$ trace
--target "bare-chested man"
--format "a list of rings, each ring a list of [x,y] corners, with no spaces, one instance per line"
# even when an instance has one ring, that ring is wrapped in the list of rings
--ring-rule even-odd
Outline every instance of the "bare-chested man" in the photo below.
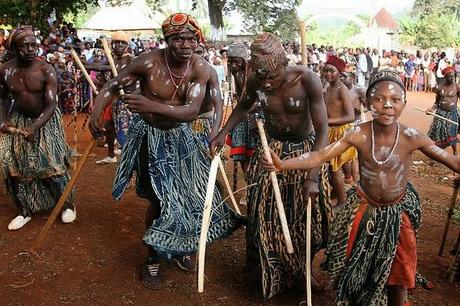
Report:
[[[414,151],[419,150],[430,158],[443,164],[456,172],[460,172],[460,158],[453,155],[436,146],[428,137],[416,129],[405,126],[397,121],[406,104],[406,95],[404,85],[396,73],[389,70],[381,70],[375,74],[369,85],[367,92],[367,98],[372,110],[373,120],[356,127],[341,139],[318,152],[308,153],[292,160],[282,160],[273,154],[273,165],[265,159],[264,163],[266,170],[286,171],[316,167],[336,156],[341,154],[352,146],[358,150],[361,179],[358,185],[350,190],[346,204],[335,218],[327,249],[327,267],[330,273],[332,284],[337,287],[336,303],[342,305],[406,305],[407,291],[415,286],[415,280],[417,260],[416,247],[416,233],[421,223],[421,211],[419,198],[415,189],[409,181],[411,158]]]
[[[197,135],[205,147],[208,148],[210,140],[216,136],[222,124],[223,108],[223,104],[221,92],[217,73],[215,69],[211,69],[210,74],[210,78],[206,86],[206,93],[197,118],[192,122],[190,123],[192,129]],[[204,58],[205,52],[205,47],[201,43],[194,51],[195,54]]]
[[[306,223],[305,208],[308,196],[319,195],[316,199],[319,203],[314,205],[313,250],[317,251],[324,246],[327,240],[328,222],[331,210],[328,196],[327,170],[318,168],[308,172],[294,172],[280,179],[281,191],[289,228],[294,247],[294,254],[288,254],[284,242],[269,175],[262,170],[260,160],[263,149],[259,147],[251,160],[248,170],[249,184],[256,184],[248,190],[247,260],[248,268],[261,264],[262,274],[263,295],[267,298],[273,296],[287,287],[291,287],[304,277],[305,267],[305,229]],[[287,66],[286,54],[280,40],[271,33],[262,33],[254,38],[251,48],[251,62],[253,74],[248,81],[246,93],[232,113],[227,123],[211,144],[211,148],[223,146],[225,137],[234,126],[243,119],[257,100],[261,104],[265,117],[265,124],[270,147],[284,158],[298,156],[302,153],[323,148],[327,142],[327,125],[326,110],[322,95],[320,79],[310,70],[301,66]]]
[[[226,141],[231,148],[230,155],[234,162],[239,162],[244,174],[247,171],[250,159],[254,153],[258,141],[257,134],[257,130],[255,122],[255,111],[253,110],[246,115],[244,119],[231,130]],[[243,44],[233,44],[229,46],[227,53],[228,55],[228,69],[231,73],[234,79],[235,88],[234,93],[238,104],[245,93],[248,80],[252,74],[252,71],[250,67],[249,54],[245,45]]]
[[[346,64],[343,60],[333,55],[330,55],[322,72],[323,76],[328,83],[325,89],[324,98],[327,107],[328,123],[329,126],[328,135],[329,144],[341,139],[352,126],[355,118],[348,88],[340,81],[340,74],[345,71]],[[353,147],[341,154],[330,161],[330,168],[332,176],[332,184],[337,197],[337,208],[345,202],[346,198],[343,173],[340,168],[347,163],[348,165],[356,158],[356,151]]]
[[[139,80],[141,95],[125,94],[123,98],[127,104],[130,111],[134,113],[127,138],[124,145],[113,188],[114,199],[120,199],[129,184],[133,171],[137,172],[137,193],[140,197],[147,198],[150,203],[146,216],[146,232],[143,239],[148,248],[148,257],[143,268],[143,280],[147,286],[158,284],[160,280],[159,260],[160,256],[169,260],[174,259],[182,269],[192,270],[192,262],[189,255],[195,253],[198,246],[210,161],[207,155],[200,149],[201,145],[187,123],[196,119],[199,113],[205,94],[206,85],[210,79],[212,67],[202,58],[193,54],[199,41],[203,39],[202,33],[195,19],[188,14],[178,13],[167,18],[162,26],[163,34],[168,44],[167,49],[157,49],[140,55],[115,78],[104,86],[96,99],[95,106],[90,122],[90,129],[95,137],[101,136],[102,132],[98,119],[106,105],[112,101],[121,86],[128,86]],[[213,200],[213,212],[210,223],[208,242],[227,236],[241,224],[237,215],[224,204],[221,204],[221,197],[216,187]]]
[[[456,122],[458,122],[458,116],[457,103],[460,96],[460,85],[455,83],[455,69],[450,66],[442,70],[442,72],[445,77],[445,82],[444,82],[436,88],[436,99],[434,104],[428,111],[434,112],[438,115]],[[454,155],[457,155],[457,142],[458,126],[455,125],[449,122],[436,117],[434,117],[428,133],[428,135],[435,143],[435,144],[441,148],[445,148],[451,146]]]
[[[68,170],[70,155],[70,150],[66,143],[60,112],[57,106],[58,100],[57,91],[58,87],[57,76],[54,68],[46,63],[36,59],[37,51],[37,44],[35,36],[28,28],[17,28],[12,31],[7,41],[7,48],[15,52],[15,57],[0,67],[1,126],[0,131],[6,135],[1,135],[0,148],[0,157],[7,188],[18,209],[18,216],[11,221],[8,226],[8,230],[16,230],[22,227],[30,220],[33,213],[53,208],[60,197],[70,179]],[[65,203],[61,218],[62,222],[67,223],[73,222],[77,215],[73,204],[74,198],[74,191]],[[18,128],[20,133],[12,133],[12,128]]]

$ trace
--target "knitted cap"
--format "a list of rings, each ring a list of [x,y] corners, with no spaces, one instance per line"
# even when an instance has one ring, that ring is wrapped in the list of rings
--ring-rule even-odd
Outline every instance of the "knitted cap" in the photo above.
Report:
[[[385,81],[390,81],[395,83],[402,89],[404,93],[404,97],[406,97],[406,90],[404,85],[400,77],[397,73],[392,70],[388,69],[384,69],[380,71],[379,71],[375,74],[372,77],[369,83],[366,93],[366,97],[369,97],[371,91],[373,87],[374,87],[379,83]]]
[[[271,33],[263,32],[256,36],[250,48],[251,52],[251,61],[253,70],[259,72],[259,70],[266,72],[274,71],[287,64],[287,60],[286,53],[281,42],[278,37]]]

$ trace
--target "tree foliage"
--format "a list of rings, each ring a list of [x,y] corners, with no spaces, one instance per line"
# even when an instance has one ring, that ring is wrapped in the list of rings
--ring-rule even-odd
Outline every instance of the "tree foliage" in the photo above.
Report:
[[[0,14],[5,14],[11,18],[13,25],[17,25],[19,23],[27,23],[44,30],[47,28],[47,19],[55,9],[55,11],[58,18],[68,13],[76,13],[87,8],[90,5],[96,5],[98,0],[77,0],[79,1],[71,0],[0,0]]]
[[[251,30],[255,32],[265,31],[269,31],[274,33],[281,37],[283,40],[291,38],[297,33],[296,29],[298,28],[295,9],[301,2],[301,0],[287,0],[283,1],[279,0],[268,1],[250,0],[229,0],[226,9],[229,10],[237,10],[243,14],[245,25]]]
[[[455,47],[460,45],[460,23],[458,18],[460,17],[460,2],[451,0],[416,0],[413,7],[411,17],[407,16],[402,17],[399,22],[402,30],[402,39],[406,44],[418,46],[422,48],[439,47],[437,48],[450,47]]]

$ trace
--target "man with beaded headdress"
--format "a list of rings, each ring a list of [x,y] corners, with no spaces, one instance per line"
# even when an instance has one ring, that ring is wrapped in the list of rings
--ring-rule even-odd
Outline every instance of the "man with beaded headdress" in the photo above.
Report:
[[[230,155],[234,162],[240,162],[244,174],[245,173],[249,164],[250,159],[254,153],[257,142],[257,130],[255,124],[255,113],[253,111],[246,115],[244,119],[234,127],[227,137],[226,142],[231,148]],[[235,44],[230,45],[227,51],[228,57],[228,70],[230,71],[229,78],[233,77],[233,83],[230,78],[229,83],[234,85],[233,93],[238,103],[245,94],[247,83],[252,73],[249,60],[249,53],[246,46],[243,44]]]
[[[0,132],[5,134],[1,136],[0,145],[0,155],[1,165],[7,188],[18,209],[18,216],[8,224],[8,230],[17,230],[30,221],[32,214],[40,211],[52,209],[56,204],[70,179],[68,168],[70,164],[70,150],[66,143],[60,112],[58,106],[58,84],[56,72],[52,66],[37,59],[37,43],[33,32],[27,28],[20,27],[11,31],[10,35],[7,41],[7,48],[15,53],[15,57],[0,67],[0,75],[1,121]],[[74,191],[66,200],[61,217],[62,223],[72,223],[76,217],[76,213],[74,205]]]
[[[286,288],[294,286],[304,279],[305,271],[306,212],[307,197],[312,197],[315,203],[312,223],[313,227],[312,236],[314,253],[325,246],[327,240],[328,224],[331,212],[328,194],[330,187],[327,181],[327,167],[319,167],[309,172],[298,171],[279,177],[282,198],[286,213],[289,230],[293,241],[294,253],[289,255],[284,243],[269,174],[263,171],[260,159],[263,149],[259,146],[251,160],[247,171],[248,182],[251,186],[248,192],[248,223],[246,233],[247,255],[247,268],[256,268],[260,263],[262,272],[263,297],[270,298]],[[265,123],[270,148],[285,158],[298,156],[303,153],[323,148],[327,142],[327,118],[320,80],[311,70],[301,66],[287,66],[286,54],[279,38],[270,33],[262,33],[256,36],[251,46],[251,65],[253,73],[247,82],[245,93],[220,133],[211,144],[211,148],[223,146],[226,134],[250,112],[256,102],[260,103],[265,119]]]
[[[195,120],[199,113],[206,91],[206,86],[211,76],[211,67],[205,60],[193,53],[199,42],[203,41],[203,35],[195,19],[188,14],[177,13],[167,17],[162,26],[163,34],[168,44],[167,48],[154,50],[140,55],[115,78],[106,84],[97,97],[90,121],[90,130],[95,137],[101,136],[102,130],[98,121],[99,116],[106,105],[111,102],[121,87],[129,86],[140,79],[140,94],[125,94],[123,98],[128,108],[133,114],[130,127],[118,166],[112,193],[115,199],[120,199],[130,182],[133,172],[136,172],[136,190],[139,197],[146,198],[150,203],[146,216],[146,230],[143,240],[148,248],[148,256],[143,269],[143,281],[148,287],[160,282],[160,257],[176,261],[180,268],[191,271],[193,267],[190,255],[196,252],[201,228],[203,208],[210,165],[210,159],[206,149],[190,128],[188,122]],[[208,242],[227,236],[240,225],[240,218],[223,201],[216,187],[213,199],[213,212],[210,222]]]
[[[349,190],[346,203],[334,219],[328,243],[326,265],[331,277],[331,283],[336,289],[336,305],[405,305],[407,298],[407,290],[415,287],[417,258],[416,249],[416,233],[420,226],[421,220],[420,200],[414,187],[409,181],[411,158],[413,152],[419,150],[430,158],[443,164],[456,172],[460,172],[460,158],[451,154],[436,146],[428,136],[413,128],[400,124],[398,120],[406,104],[406,91],[399,75],[390,70],[381,70],[374,75],[370,82],[366,95],[371,108],[373,120],[357,126],[340,140],[319,151],[288,160],[282,160],[272,153],[273,163],[263,160],[265,170],[277,172],[312,168],[341,154],[351,147],[355,147],[358,152],[361,180]]]
[[[459,118],[457,106],[458,99],[460,98],[460,85],[455,83],[455,67],[449,66],[442,70],[445,81],[436,87],[436,97],[435,102],[431,108],[427,111],[434,112],[438,115],[456,122],[458,122]],[[441,148],[445,148],[450,146],[452,149],[455,156],[457,153],[457,144],[458,140],[457,136],[458,132],[458,126],[440,118],[434,117],[432,123],[428,132],[428,136]]]

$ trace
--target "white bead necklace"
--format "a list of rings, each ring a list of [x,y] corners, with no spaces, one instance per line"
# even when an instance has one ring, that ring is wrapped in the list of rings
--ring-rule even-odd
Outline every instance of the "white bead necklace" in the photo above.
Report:
[[[387,163],[393,154],[396,148],[399,141],[399,137],[400,127],[399,122],[397,122],[397,129],[395,142],[390,152],[390,153],[385,160],[381,161],[379,161],[376,159],[374,151],[375,147],[374,125],[374,123],[372,120],[371,127],[371,136],[372,144],[371,142],[372,157],[375,162],[379,165],[383,165],[383,164]]]

